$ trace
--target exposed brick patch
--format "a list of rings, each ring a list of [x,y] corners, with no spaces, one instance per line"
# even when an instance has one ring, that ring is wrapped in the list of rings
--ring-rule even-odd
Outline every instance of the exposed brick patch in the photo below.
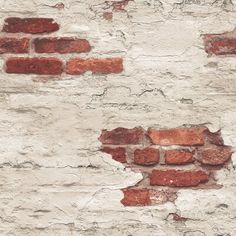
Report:
[[[159,150],[154,148],[151,148],[147,147],[149,148],[140,149],[136,149],[134,153],[134,162],[135,164],[147,166],[157,164],[159,161],[160,157]]]
[[[101,151],[112,155],[112,158],[117,161],[122,163],[126,163],[127,162],[126,159],[126,152],[125,148],[120,147],[116,148],[104,147],[101,150]]]
[[[185,150],[167,150],[165,153],[165,163],[168,164],[173,165],[177,165],[186,164],[194,162],[194,160],[193,153],[189,151]]]
[[[63,72],[63,67],[62,63],[59,59],[55,58],[9,58],[6,62],[6,71],[7,73],[26,74],[30,74],[49,75],[59,75]]]
[[[122,200],[121,201],[122,204],[126,206],[145,206],[159,204],[167,202],[171,194],[164,191],[160,191],[148,189],[135,189],[129,188],[127,189],[122,189],[124,196]]]
[[[132,129],[121,128],[117,128],[110,131],[104,130],[103,130],[101,135],[99,138],[100,141],[104,144],[120,145],[135,144],[139,144],[141,141],[143,137],[144,132],[142,128],[137,127]]]
[[[3,37],[1,38],[0,39],[0,53],[28,53],[29,49],[29,39],[27,38],[19,38],[7,37]]]
[[[150,184],[153,185],[163,186],[178,187],[188,187],[197,186],[201,183],[206,183],[209,179],[209,178],[208,174],[203,171],[199,170],[200,171],[190,171],[170,170],[153,170],[150,176]]]
[[[28,33],[32,34],[47,33],[53,32],[58,30],[59,29],[59,25],[52,19],[50,18],[24,18],[12,17],[8,17],[10,18],[6,18],[5,21],[2,31],[10,33]]]
[[[198,145],[204,145],[204,134],[205,128],[180,128],[165,130],[158,130],[150,128],[148,131],[148,135],[150,138],[153,144],[166,145],[181,145],[185,146]]]
[[[136,172],[141,172],[144,178],[134,187],[123,189],[124,197],[121,202],[126,206],[142,206],[160,204],[168,201],[172,201],[176,200],[178,189],[185,188],[202,189],[219,187],[214,177],[216,171],[226,166],[230,159],[232,152],[230,147],[224,145],[220,131],[212,133],[205,127],[199,127],[181,128],[158,130],[150,128],[146,131],[140,127],[129,129],[120,127],[109,131],[103,130],[99,139],[102,143],[102,150],[112,155],[112,158],[123,163],[124,166],[131,169]],[[167,147],[167,146],[176,145],[173,147]],[[178,218],[181,221],[185,219]]]
[[[88,52],[92,49],[89,43],[86,39],[80,39],[68,37],[63,37],[61,38],[38,38],[34,40],[34,44],[35,50],[38,53],[81,53]]]
[[[90,71],[95,74],[104,74],[117,73],[121,73],[123,70],[123,60],[120,58],[114,58],[98,59],[93,58],[89,59],[73,59],[67,62],[66,69],[67,74],[78,75],[82,74],[88,71]]]
[[[221,165],[228,161],[230,159],[232,152],[230,148],[225,146],[220,146],[222,147],[216,147],[203,150],[201,152],[199,160],[201,163],[209,165]]]
[[[234,30],[234,31],[226,33],[220,34],[205,34],[203,40],[204,40],[205,50],[209,55],[227,55],[236,54],[236,30]]]
[[[66,61],[55,58],[39,58],[33,54],[35,58],[30,57],[17,59],[16,57],[8,59],[5,64],[5,70],[7,73],[26,74],[53,75],[59,75],[63,72],[72,75],[81,75],[89,71],[94,74],[101,75],[122,73],[123,69],[123,58],[90,58],[86,59],[76,58]],[[87,53],[91,51],[91,46],[87,39],[82,39],[74,37],[40,37],[33,39],[29,36],[20,38],[11,36],[11,37],[5,36],[0,39],[0,53],[26,53],[30,54],[30,52],[47,54],[56,53],[64,54],[73,53]],[[50,33],[59,30],[59,25],[50,18],[28,18],[10,17],[5,19],[4,25],[2,31],[8,33],[20,33],[35,34]],[[60,2],[59,4],[51,7],[65,7]],[[41,81],[48,81],[45,76]]]

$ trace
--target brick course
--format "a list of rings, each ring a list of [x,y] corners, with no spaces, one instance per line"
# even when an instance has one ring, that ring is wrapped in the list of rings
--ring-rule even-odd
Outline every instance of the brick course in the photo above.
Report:
[[[31,53],[34,53],[34,59],[30,59],[14,58],[9,57],[6,62],[5,69],[6,73],[26,74],[55,75],[59,75],[64,72],[70,75],[81,75],[87,72],[91,72],[97,75],[118,74],[123,72],[123,59],[119,57],[109,58],[73,58],[66,61],[58,58],[48,59],[48,54],[68,54],[89,53],[92,48],[88,40],[75,37],[55,37],[51,36],[47,37],[44,36],[59,30],[60,26],[51,18],[28,18],[10,17],[5,19],[2,32],[5,33],[4,37],[0,38],[0,53],[28,53],[29,57]],[[19,35],[13,36],[12,35],[16,33],[21,33],[21,35],[27,34],[27,36],[19,38]],[[44,57],[46,58],[35,56],[35,53],[47,55]],[[31,38],[30,34],[36,34],[38,38]],[[7,36],[10,32],[11,36]]]
[[[217,183],[214,176],[216,170],[212,166],[218,167],[217,169],[222,168],[230,159],[232,152],[230,147],[224,145],[223,140],[219,131],[215,133],[210,132],[206,127],[200,126],[187,128],[161,129],[159,130],[152,128],[145,130],[141,127],[137,127],[129,129],[120,127],[112,130],[103,130],[99,138],[102,145],[101,151],[111,154],[113,159],[123,163],[125,166],[130,168],[136,172],[141,172],[144,179],[133,188],[123,189],[124,198],[120,202],[126,206],[142,206],[160,204],[169,201],[173,201],[179,188],[194,188],[196,189],[216,187]]]

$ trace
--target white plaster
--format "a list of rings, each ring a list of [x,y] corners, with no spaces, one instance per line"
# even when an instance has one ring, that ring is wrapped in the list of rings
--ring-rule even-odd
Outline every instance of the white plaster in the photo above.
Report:
[[[93,47],[89,55],[82,54],[78,57],[124,57],[124,72],[118,75],[98,76],[88,73],[78,76],[51,77],[47,83],[35,82],[49,77],[28,75],[6,75],[1,68],[0,85],[0,182],[1,188],[0,199],[0,235],[23,236],[70,235],[93,236],[157,236],[235,236],[236,214],[235,197],[236,193],[235,178],[235,154],[232,159],[233,164],[226,169],[219,171],[216,176],[218,183],[223,185],[222,189],[192,190],[181,190],[175,203],[146,207],[124,207],[120,202],[123,195],[119,189],[134,185],[142,179],[142,175],[131,171],[99,151],[101,144],[98,140],[101,130],[115,128],[120,126],[132,128],[136,126],[164,128],[170,128],[190,124],[205,124],[213,131],[221,129],[225,144],[235,147],[236,139],[236,99],[235,56],[206,57],[201,34],[207,33],[220,33],[233,30],[236,24],[236,0],[228,1],[201,0],[197,1],[163,0],[136,0],[127,5],[124,12],[113,12],[113,21],[108,21],[103,18],[103,13],[113,10],[102,0],[52,0],[0,0],[0,21],[9,16],[28,17],[53,17],[61,26],[60,31],[50,34],[60,36],[75,36],[88,39]],[[190,219],[185,222],[176,222],[170,219],[169,213],[176,213]],[[77,54],[71,55],[55,55],[65,61]],[[54,7],[58,3],[64,3],[64,9],[58,9]],[[2,55],[0,63],[2,69],[6,56]]]

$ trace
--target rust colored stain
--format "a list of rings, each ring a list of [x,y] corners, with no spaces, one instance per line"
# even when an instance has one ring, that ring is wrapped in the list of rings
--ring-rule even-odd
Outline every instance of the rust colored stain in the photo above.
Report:
[[[121,128],[117,128],[111,131],[103,130],[101,135],[99,138],[100,141],[104,144],[122,145],[129,144],[138,144],[140,143],[143,136],[144,132],[142,128],[137,127],[132,129]]]
[[[135,164],[144,165],[148,166],[149,165],[157,164],[159,162],[160,156],[159,150],[154,148],[145,148],[143,149],[136,149],[134,153],[134,162]]]

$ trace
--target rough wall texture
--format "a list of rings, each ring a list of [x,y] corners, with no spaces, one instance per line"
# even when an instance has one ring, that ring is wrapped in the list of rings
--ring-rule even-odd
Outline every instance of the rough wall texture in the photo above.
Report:
[[[142,173],[143,179],[133,187],[123,189],[124,197],[120,202],[125,206],[141,206],[162,204],[168,201],[176,201],[178,190],[182,188],[191,188],[196,190],[201,188],[208,189],[221,187],[215,179],[216,171],[222,168],[226,168],[231,157],[232,152],[231,147],[225,146],[219,132],[211,133],[206,127],[193,127],[189,128],[185,127],[172,129],[158,130],[151,128],[146,131],[140,127],[132,129],[118,128],[111,131],[103,130],[99,139],[103,144],[102,151],[111,155],[112,159],[124,163],[125,167],[130,168],[134,171]]]
[[[141,126],[144,131],[151,127],[155,137],[154,144],[158,145],[158,140],[164,135],[157,135],[158,130],[178,128],[207,127],[213,133],[221,130],[220,138],[212,138],[207,145],[226,146],[230,148],[229,154],[236,148],[236,32],[236,0],[230,0],[124,0],[120,1],[104,0],[60,0],[0,0],[0,24],[3,28],[0,41],[0,84],[0,134],[0,182],[1,186],[0,217],[0,235],[40,235],[125,236],[138,235],[179,236],[236,236],[236,190],[235,177],[236,157],[234,153],[222,161],[221,156],[214,151],[205,155],[206,166],[202,167],[199,161],[173,168],[187,172],[197,165],[201,168],[214,173],[210,175],[211,180],[204,176],[204,185],[213,180],[217,187],[183,187],[169,186],[180,174],[172,173],[161,178],[175,194],[161,204],[142,204],[147,206],[124,206],[122,200],[128,191],[142,182],[144,177],[142,171],[125,166],[125,159],[112,159],[110,154],[101,151],[101,130],[111,131],[121,126],[129,130]],[[142,151],[147,143],[138,146],[137,157],[138,164],[148,161],[158,165],[164,156],[163,146],[169,144],[168,149],[188,148],[189,153],[181,157],[181,162],[185,159],[192,161],[190,156],[196,144],[190,142],[191,138],[184,139],[188,143],[178,143],[174,142],[178,136],[183,142],[183,136],[175,133],[173,138],[169,135],[161,145],[161,154],[156,152],[157,147],[144,155]],[[209,168],[209,163],[217,156],[222,162]],[[160,173],[155,173],[155,184],[160,184]],[[169,163],[177,158],[173,151],[169,155]],[[141,192],[144,199],[150,196],[150,192]],[[43,18],[44,20],[31,20],[29,25],[29,18]],[[196,145],[203,145],[201,137]],[[181,179],[186,180],[186,175],[181,174]],[[125,141],[129,140],[129,136],[125,135]],[[167,168],[162,164],[161,169]]]

